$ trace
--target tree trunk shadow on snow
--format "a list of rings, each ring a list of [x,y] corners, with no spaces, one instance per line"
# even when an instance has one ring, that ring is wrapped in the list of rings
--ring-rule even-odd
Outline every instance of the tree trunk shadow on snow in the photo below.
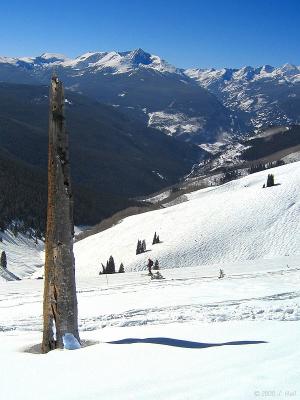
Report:
[[[130,344],[141,343],[156,344],[182,348],[199,349],[211,347],[215,347],[231,345],[245,345],[258,344],[269,343],[265,341],[255,341],[249,340],[235,341],[220,343],[207,343],[191,341],[184,340],[171,338],[159,337],[154,337],[152,338],[129,338],[113,341],[107,342],[105,343],[112,344]]]

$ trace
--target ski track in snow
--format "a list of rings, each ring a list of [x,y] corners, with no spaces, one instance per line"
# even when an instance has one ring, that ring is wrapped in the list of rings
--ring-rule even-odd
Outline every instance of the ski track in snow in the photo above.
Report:
[[[19,236],[16,240],[9,232],[1,245],[8,255],[8,269],[24,279],[20,281],[6,281],[5,274],[0,272],[0,343],[1,361],[0,374],[6,378],[1,383],[0,397],[6,400],[31,400],[35,399],[56,400],[58,395],[65,400],[101,399],[118,400],[140,399],[147,400],[184,400],[246,400],[283,393],[287,399],[299,394],[300,255],[299,250],[300,162],[246,177],[216,188],[210,188],[189,194],[189,201],[169,208],[127,218],[112,228],[76,243],[75,247],[80,336],[83,342],[90,341],[93,345],[74,351],[56,350],[44,355],[31,354],[28,350],[40,343],[42,335],[42,306],[43,280],[33,279],[42,275],[42,247]],[[124,274],[98,275],[100,262],[104,262],[113,253],[117,268],[121,260],[127,269]],[[159,259],[164,280],[152,281],[145,270],[145,261],[150,256]],[[147,240],[150,252],[136,256],[135,250],[137,238]],[[282,185],[262,190],[262,184],[270,172],[275,172],[275,180]],[[163,242],[149,247],[155,229]],[[224,279],[218,279],[220,267],[226,272]],[[49,376],[55,370],[55,390]]]
[[[79,313],[79,325],[81,331],[92,331],[107,327],[123,327],[165,324],[184,322],[218,322],[234,320],[266,320],[295,321],[300,320],[300,267],[287,267],[280,269],[271,263],[268,270],[257,272],[258,264],[253,263],[254,272],[242,273],[243,265],[225,267],[226,276],[221,280],[217,278],[217,268],[209,272],[200,268],[187,268],[186,273],[177,274],[172,270],[164,270],[165,280],[156,282],[150,281],[148,276],[139,272],[108,276],[108,285],[104,276],[79,280],[78,291]],[[24,280],[20,282],[10,282],[0,285],[0,331],[42,331],[42,280]]]

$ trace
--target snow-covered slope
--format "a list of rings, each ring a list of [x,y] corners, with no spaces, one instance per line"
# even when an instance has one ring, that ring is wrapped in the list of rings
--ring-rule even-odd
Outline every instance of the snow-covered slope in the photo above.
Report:
[[[193,193],[184,204],[126,219],[114,228],[76,243],[77,285],[79,312],[79,328],[83,347],[77,351],[56,350],[44,355],[37,354],[42,336],[42,311],[43,281],[28,279],[16,282],[0,282],[0,375],[5,377],[1,384],[1,399],[14,400],[30,400],[39,398],[42,392],[45,400],[57,400],[57,393],[66,400],[85,399],[95,400],[102,399],[120,400],[137,399],[180,400],[185,399],[230,400],[237,399],[250,400],[261,397],[275,397],[296,398],[300,390],[299,379],[299,327],[300,313],[299,290],[299,250],[300,162],[273,169],[275,180],[281,185],[266,189],[261,188],[268,171],[252,175],[217,188],[211,188]],[[110,254],[127,263],[127,268],[141,268],[149,253],[152,258],[158,257],[163,267],[164,280],[152,281],[146,273],[136,272],[106,276],[97,276],[99,264]],[[134,255],[137,237],[151,239],[155,229],[164,242],[152,247],[151,252],[138,256]],[[56,390],[49,378],[49,371],[57,371]],[[229,263],[221,265],[226,274],[224,279],[218,279],[220,261]],[[13,250],[10,235],[6,239],[6,250]],[[204,266],[198,263],[217,261],[217,264]],[[177,269],[173,267],[191,265],[195,267]],[[242,260],[258,257],[266,258],[247,261]]]
[[[30,239],[26,236],[19,233],[16,238],[11,231],[7,231],[1,234],[2,240],[0,243],[0,252],[5,251],[7,258],[7,272],[0,267],[0,280],[15,280],[9,273],[12,273],[19,278],[23,278],[29,276],[43,267],[43,244],[40,240],[36,244],[34,239]],[[40,276],[44,273],[41,271]]]
[[[300,317],[299,276],[299,257],[292,262],[289,256],[289,267],[283,259],[278,262],[258,260],[238,265],[225,265],[225,279],[217,279],[218,267],[190,268],[178,270],[164,270],[165,280],[153,282],[145,273],[136,272],[106,276],[97,276],[77,280],[80,336],[84,345],[89,341],[90,346],[74,351],[52,351],[46,355],[32,354],[29,349],[37,350],[42,337],[42,305],[43,281],[34,280],[0,283],[0,374],[6,378],[1,381],[1,400],[37,400],[43,392],[43,400],[54,400],[58,398],[66,400],[127,400],[131,399],[156,400],[252,400],[267,393],[286,393],[285,398],[296,398],[300,390],[299,373],[299,321]],[[49,377],[49,371],[56,371],[55,391]],[[15,385],[17,375],[19,384]]]
[[[146,268],[148,257],[159,260],[161,268],[172,268],[198,266],[202,264],[212,264],[300,254],[300,222],[299,218],[300,206],[300,162],[253,174],[221,186],[204,189],[188,195],[188,201],[175,206],[130,217],[110,229],[75,243],[75,252],[77,268],[77,274],[82,276],[97,275],[101,268],[101,261],[104,265],[111,254],[118,266],[123,261],[126,270],[142,270]],[[146,239],[148,252],[137,256],[135,252],[138,239]],[[274,173],[276,186],[264,189],[262,187],[266,180],[268,173]],[[159,234],[162,243],[151,246],[153,236],[155,231]]]

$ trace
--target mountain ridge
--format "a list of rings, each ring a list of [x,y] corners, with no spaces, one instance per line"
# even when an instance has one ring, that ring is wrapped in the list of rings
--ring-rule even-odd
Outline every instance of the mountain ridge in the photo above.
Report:
[[[248,132],[261,130],[269,126],[278,126],[288,124],[300,124],[300,112],[299,108],[300,100],[300,67],[290,64],[285,64],[277,68],[267,65],[257,68],[249,66],[238,69],[188,69],[185,71],[188,76],[196,81],[200,86],[205,88],[215,95],[228,108],[238,115],[239,121],[242,121]]]
[[[141,65],[152,65],[153,69],[158,63],[169,67],[173,73],[174,71],[181,75],[190,71],[214,72],[219,73],[223,71],[227,74],[239,72],[239,71],[261,73],[271,73],[294,76],[300,74],[300,66],[288,62],[282,65],[277,67],[267,64],[255,66],[247,65],[232,68],[230,67],[216,68],[212,67],[204,68],[199,67],[183,68],[177,67],[169,63],[159,56],[147,52],[140,48],[127,51],[89,51],[72,58],[60,53],[55,53],[45,52],[37,56],[14,57],[10,56],[0,56],[0,64],[10,64],[14,65],[21,63],[32,65],[38,65],[53,64],[58,65],[62,63],[66,66],[80,67],[82,68],[91,67],[95,64],[109,66],[110,57],[119,57],[119,61],[123,57],[133,66],[137,67]]]
[[[146,125],[154,127],[171,136],[175,136],[182,140],[195,143],[213,141],[227,134],[231,134],[236,121],[231,117],[231,112],[218,100],[216,96],[200,86],[180,69],[172,66],[159,57],[145,52],[141,48],[130,52],[92,52],[86,53],[74,59],[70,59],[62,55],[47,53],[37,57],[8,58],[0,57],[0,81],[13,83],[30,84],[47,84],[54,70],[68,89],[80,93],[93,99],[112,106],[138,119]]]
[[[78,92],[119,109],[124,112],[139,119],[145,124],[156,128],[171,136],[198,144],[208,143],[243,135],[274,125],[296,124],[300,122],[300,67],[289,63],[279,67],[267,65],[257,67],[247,66],[240,68],[179,68],[169,63],[159,56],[151,54],[139,48],[131,51],[119,51],[88,52],[73,58],[58,53],[44,53],[36,57],[0,57],[0,81],[16,83],[41,84],[48,84],[51,74],[56,71],[69,90]]]

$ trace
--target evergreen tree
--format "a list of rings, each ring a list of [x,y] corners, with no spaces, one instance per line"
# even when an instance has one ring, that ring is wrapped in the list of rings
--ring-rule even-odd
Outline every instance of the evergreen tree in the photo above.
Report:
[[[141,242],[142,241],[138,240],[136,250],[136,255],[140,254],[142,252],[141,249]]]
[[[106,273],[109,274],[114,274],[115,272],[115,264],[113,256],[110,256],[110,257],[107,263]]]
[[[268,174],[267,183],[267,187],[271,187],[274,186],[274,175],[272,174]]]
[[[125,271],[123,263],[121,263],[119,268],[118,273],[124,273]]]
[[[159,235],[156,234],[156,231],[153,238],[153,240],[152,244],[154,245],[155,244],[160,243]]]
[[[0,264],[2,268],[7,269],[7,259],[5,251],[2,251],[1,256]]]
[[[136,255],[143,253],[146,251],[146,241],[144,240],[138,240],[136,250]]]
[[[262,163],[259,163],[255,165],[251,165],[248,171],[250,174],[255,173],[260,171],[265,170],[269,167],[267,166],[266,165]]]
[[[155,232],[152,243],[153,245],[157,243],[157,237],[156,232]]]
[[[99,271],[99,275],[105,274],[106,273],[106,269],[103,263],[101,263],[102,269],[102,271]]]

